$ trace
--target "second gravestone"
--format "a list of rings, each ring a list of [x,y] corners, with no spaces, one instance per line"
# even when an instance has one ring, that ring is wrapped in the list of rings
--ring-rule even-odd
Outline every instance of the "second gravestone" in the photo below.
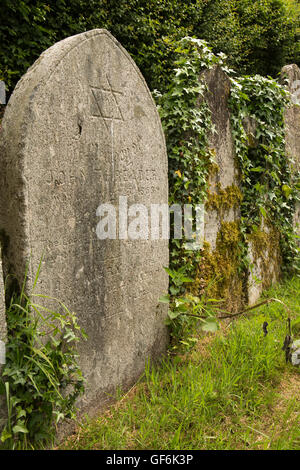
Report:
[[[8,242],[4,254],[4,274],[16,274],[19,286],[23,280],[26,263],[30,257],[28,285],[29,292],[43,252],[43,263],[36,291],[59,299],[78,315],[79,323],[88,333],[88,342],[80,346],[80,362],[87,381],[86,404],[99,403],[117,386],[131,384],[143,370],[146,358],[156,356],[165,350],[167,339],[166,329],[164,325],[165,309],[158,305],[159,296],[167,292],[168,280],[163,267],[168,264],[168,240],[127,239],[125,206],[119,210],[119,197],[129,205],[142,203],[148,210],[151,204],[168,203],[167,158],[163,133],[157,110],[144,80],[132,59],[114,38],[106,30],[93,30],[61,41],[43,53],[18,84],[8,104],[3,122],[0,159],[1,175],[0,226]],[[115,205],[117,218],[122,211],[122,236],[104,240],[97,237],[97,208],[106,202]]]

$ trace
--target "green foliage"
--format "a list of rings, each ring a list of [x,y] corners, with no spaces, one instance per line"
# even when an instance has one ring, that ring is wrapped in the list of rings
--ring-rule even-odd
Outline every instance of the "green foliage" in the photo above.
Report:
[[[242,214],[242,234],[251,233],[259,229],[263,218],[277,229],[281,235],[280,240],[283,268],[291,272],[300,269],[299,249],[296,242],[293,224],[296,203],[299,199],[299,193],[297,183],[300,175],[293,170],[293,163],[287,157],[285,151],[284,110],[289,104],[289,94],[276,80],[255,75],[254,77],[246,76],[232,80],[231,104],[233,128],[237,158],[241,169],[243,201],[241,206]],[[244,127],[245,121],[249,117],[254,121],[255,135],[247,135]],[[252,138],[254,143],[249,145]]]
[[[68,1],[62,0],[50,3],[42,0],[3,0],[1,7],[0,34],[0,79],[4,79],[12,91],[12,89],[20,77],[39,55],[45,49],[59,40],[77,33],[96,28],[106,28],[115,36],[134,58],[141,69],[150,87],[161,87],[168,82],[168,74],[171,70],[173,59],[173,49],[172,42],[192,32],[194,19],[201,17],[202,1],[197,1],[189,4],[182,0],[144,1],[140,0],[92,0],[88,2],[83,0],[74,0]]]
[[[283,0],[212,0],[208,2],[204,12],[202,30],[196,32],[212,45],[215,52],[222,51],[228,55],[229,63],[241,73],[246,74],[276,75],[284,64],[288,62],[299,62],[297,39],[297,27],[300,21],[295,16],[291,16],[287,10]]]
[[[202,70],[223,63],[223,55],[216,56],[211,51],[206,42],[188,37],[181,40],[177,43],[174,71],[168,91],[164,94],[155,93],[162,122],[166,137],[169,162],[169,204],[190,204],[194,207],[204,202],[206,196],[208,175],[213,161],[213,154],[208,148],[208,135],[213,129],[210,110],[204,98],[206,88],[205,84],[199,81],[199,75]],[[185,239],[179,240],[172,238],[170,242],[171,259],[170,264],[171,269],[175,270],[185,266],[187,275],[191,277],[195,276],[196,262],[195,258],[198,252],[187,250]]]
[[[17,81],[33,63],[43,51],[52,45],[57,41],[70,35],[82,32],[93,27],[89,20],[92,14],[97,2],[93,1],[87,2],[80,0],[47,2],[43,0],[2,0],[1,5],[0,28],[0,80],[5,80],[10,92],[12,91]],[[98,20],[100,21],[101,13],[99,11]]]
[[[284,0],[284,2],[288,15],[291,19],[296,28],[295,37],[295,42],[290,54],[288,57],[288,61],[291,63],[298,63],[299,65],[300,59],[300,4],[299,0]]]
[[[214,66],[223,64],[224,54],[214,55],[206,42],[194,38],[186,37],[177,43],[173,75],[169,89],[165,94],[155,93],[162,122],[166,137],[169,165],[169,205],[176,204],[190,204],[195,211],[197,205],[203,204],[206,198],[208,177],[210,169],[213,163],[213,155],[208,146],[208,136],[213,130],[211,118],[211,112],[205,100],[206,85],[199,80],[199,75],[201,71]],[[182,240],[171,238],[170,243],[170,267],[167,271],[170,276],[170,299],[169,324],[173,340],[180,339],[182,344],[191,342],[185,336],[192,324],[196,323],[193,318],[186,317],[198,309],[200,300],[196,302],[186,297],[186,283],[193,284],[201,252],[190,250],[187,244],[188,240],[183,236]]]
[[[215,56],[205,41],[195,39],[187,37],[180,41],[176,50],[177,58],[174,63],[173,79],[167,92],[162,95],[156,94],[162,123],[167,139],[167,146],[169,161],[170,185],[170,204],[177,203],[187,203],[200,204],[204,202],[207,186],[207,179],[211,163],[213,162],[212,155],[208,150],[208,135],[213,130],[210,110],[204,99],[206,88],[205,84],[199,81],[199,73],[206,68],[210,68],[217,64],[222,64],[222,56]]]
[[[73,345],[86,336],[77,323],[76,316],[72,313],[59,301],[35,293],[30,300],[23,292],[18,298],[13,298],[7,311],[7,326],[8,330],[7,351],[7,361],[4,367],[0,383],[1,393],[6,395],[8,415],[8,422],[1,435],[2,448],[17,449],[38,448],[42,446],[54,437],[55,426],[62,420],[75,417],[75,402],[77,398],[84,390],[84,380],[77,362],[77,355]],[[62,313],[58,313],[35,302],[42,298],[57,302]]]
[[[156,88],[162,91],[169,85],[169,77],[173,70],[174,52],[177,46],[176,42],[183,37],[191,35],[198,35],[195,31],[197,21],[201,21],[203,8],[205,1],[199,0],[188,2],[181,0],[109,0],[102,3],[106,13],[106,27],[121,43],[129,52],[141,70],[151,90]]]
[[[186,36],[193,36],[209,41],[215,53],[222,51],[228,53],[230,64],[244,73],[276,74],[285,63],[292,62],[299,63],[299,48],[297,44],[297,36],[298,17],[285,7],[283,0],[196,0],[189,2],[182,0],[76,0],[48,2],[44,0],[2,0],[0,20],[0,78],[5,80],[11,92],[18,79],[46,48],[65,37],[95,28],[106,28],[116,37],[132,56],[140,68],[150,88],[165,91],[169,83],[177,40]]]
[[[171,283],[170,290],[173,294],[162,296],[158,301],[169,304],[168,316],[166,323],[170,328],[171,343],[168,351],[189,350],[198,342],[198,335],[199,329],[208,332],[216,332],[219,328],[219,324],[217,318],[217,312],[216,305],[221,302],[215,299],[210,299],[205,296],[198,297],[185,293],[184,284],[195,281],[185,275],[185,265],[177,270],[173,270],[165,268],[166,272],[169,274]],[[181,290],[185,294],[181,296],[178,295]]]

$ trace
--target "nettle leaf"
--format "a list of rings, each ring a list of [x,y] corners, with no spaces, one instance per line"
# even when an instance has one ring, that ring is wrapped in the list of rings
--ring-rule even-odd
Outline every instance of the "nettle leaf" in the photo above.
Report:
[[[164,267],[165,271],[168,273],[171,278],[174,278],[175,274],[172,270],[166,267]]]
[[[180,291],[180,289],[174,286],[171,286],[170,289],[171,294],[173,295],[177,295]]]
[[[265,168],[264,168],[260,166],[261,167],[252,168],[251,171],[254,172],[264,172],[265,170]]]
[[[176,306],[176,309],[175,307],[174,312],[181,314],[181,313],[185,313],[189,310],[188,309],[187,305],[183,304],[178,305],[180,306]]]
[[[195,280],[189,277],[183,276],[184,277],[180,277],[180,281],[184,283],[187,283],[192,282]]]
[[[26,417],[26,410],[22,409],[18,407],[17,419],[20,419],[22,417]]]

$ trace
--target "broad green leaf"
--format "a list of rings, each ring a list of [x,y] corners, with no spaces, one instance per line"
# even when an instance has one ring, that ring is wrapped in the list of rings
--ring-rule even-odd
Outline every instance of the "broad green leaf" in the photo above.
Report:
[[[292,192],[292,188],[291,187],[287,185],[283,185],[282,188],[282,190],[286,198],[288,199]]]
[[[29,432],[27,428],[24,425],[20,424],[15,426],[14,425],[13,430],[12,428],[14,434],[21,433],[27,433]]]

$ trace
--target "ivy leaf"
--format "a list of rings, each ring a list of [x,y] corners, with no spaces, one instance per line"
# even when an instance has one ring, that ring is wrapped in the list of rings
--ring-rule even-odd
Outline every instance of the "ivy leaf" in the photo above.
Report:
[[[260,206],[259,205],[259,209],[261,213],[263,216],[264,217],[266,218],[267,217],[267,213],[264,207]]]
[[[289,186],[285,184],[285,185],[282,186],[282,190],[286,198],[288,199],[292,192],[292,188]]]

